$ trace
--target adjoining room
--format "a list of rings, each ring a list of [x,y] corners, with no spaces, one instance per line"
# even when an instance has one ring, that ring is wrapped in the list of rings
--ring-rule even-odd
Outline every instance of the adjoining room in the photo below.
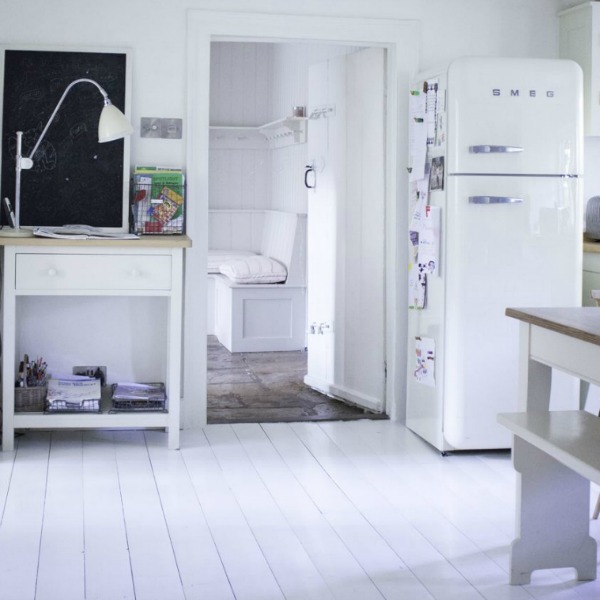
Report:
[[[239,397],[241,388],[252,396],[266,393],[249,370],[253,352],[272,352],[272,365],[283,393],[281,366],[292,360],[295,380],[302,368],[305,385],[293,381],[287,395],[322,405],[318,411],[277,411],[272,394],[264,415],[277,414],[282,418],[378,418],[385,413],[384,257],[385,107],[385,49],[321,43],[211,42],[211,106],[210,113],[208,329],[209,338],[208,421],[246,409],[237,417],[248,421],[250,398]],[[228,351],[245,362],[244,372],[234,372],[228,386],[223,361]],[[210,373],[215,352],[218,356],[219,373]],[[300,353],[291,359],[284,351]]]

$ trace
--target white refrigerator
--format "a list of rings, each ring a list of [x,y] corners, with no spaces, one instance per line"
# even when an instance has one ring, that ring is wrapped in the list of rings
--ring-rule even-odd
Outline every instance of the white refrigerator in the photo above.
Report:
[[[440,451],[510,448],[510,434],[496,423],[496,413],[517,410],[519,323],[505,316],[506,307],[576,306],[581,304],[582,236],[581,170],[583,162],[582,85],[580,68],[570,60],[465,58],[454,61],[445,72],[420,79],[413,89],[422,91],[424,82],[437,89],[428,156],[435,158],[437,182],[428,193],[428,205],[440,207],[439,256],[435,272],[427,274],[425,307],[408,309],[407,426]],[[578,408],[576,381],[555,376],[551,408]],[[425,347],[430,353],[430,372],[427,378],[418,377],[419,351]]]

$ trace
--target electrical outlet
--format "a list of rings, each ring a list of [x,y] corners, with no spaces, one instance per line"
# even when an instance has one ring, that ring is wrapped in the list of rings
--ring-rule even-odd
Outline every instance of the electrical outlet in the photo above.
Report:
[[[73,375],[82,375],[90,377],[94,377],[100,379],[102,386],[105,386],[107,381],[107,370],[106,366],[73,366]]]

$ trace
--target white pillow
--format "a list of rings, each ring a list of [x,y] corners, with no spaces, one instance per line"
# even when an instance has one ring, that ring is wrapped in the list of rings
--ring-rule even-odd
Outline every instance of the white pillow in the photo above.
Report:
[[[273,259],[260,255],[256,255],[249,257],[226,261],[220,265],[219,269],[222,274],[239,284],[260,284],[285,282],[287,275],[287,271],[284,265]]]
[[[220,273],[219,267],[222,263],[236,259],[255,255],[254,252],[238,250],[209,250],[208,255],[208,274]]]

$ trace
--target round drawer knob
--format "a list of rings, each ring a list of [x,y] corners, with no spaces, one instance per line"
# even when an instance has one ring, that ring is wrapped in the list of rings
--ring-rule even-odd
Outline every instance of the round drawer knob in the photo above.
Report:
[[[136,278],[140,276],[141,274],[139,270],[134,268],[131,271],[131,277]]]
[[[57,273],[56,269],[52,268],[51,268],[49,269],[48,269],[47,273],[49,277],[54,277],[58,274]]]

